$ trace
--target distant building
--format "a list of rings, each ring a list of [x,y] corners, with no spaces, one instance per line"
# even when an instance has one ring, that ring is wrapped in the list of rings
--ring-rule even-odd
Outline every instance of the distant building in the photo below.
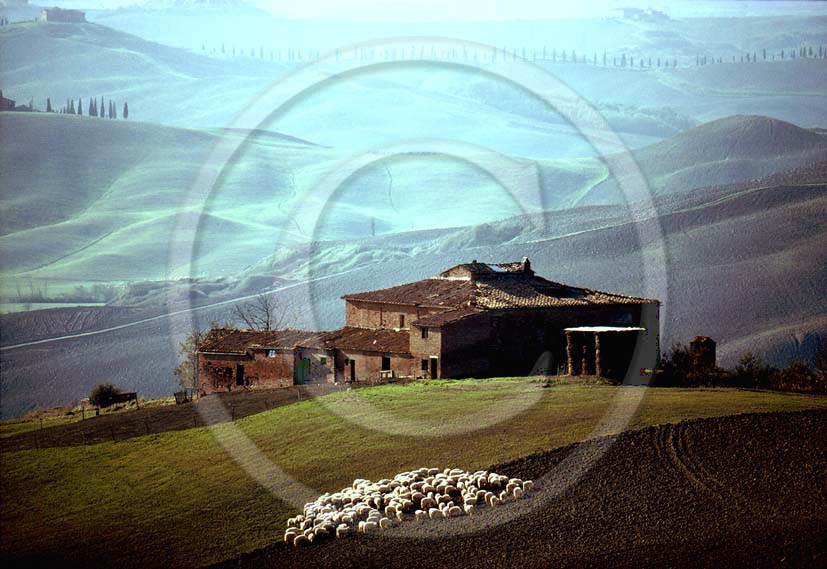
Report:
[[[43,9],[39,17],[39,22],[82,23],[86,22],[85,14],[83,11],[71,9],[65,9],[54,7],[55,8]]]
[[[565,285],[536,276],[527,257],[519,262],[492,264],[474,261],[448,269],[436,277],[380,290],[345,295],[345,328],[327,332],[288,330],[264,331],[213,329],[198,350],[199,391],[203,394],[240,389],[270,388],[309,383],[367,382],[393,378],[445,378],[564,374],[608,377],[618,381],[640,379],[640,369],[653,367],[658,356],[659,301]]]
[[[14,111],[16,105],[14,100],[4,97],[0,93],[0,111]]]

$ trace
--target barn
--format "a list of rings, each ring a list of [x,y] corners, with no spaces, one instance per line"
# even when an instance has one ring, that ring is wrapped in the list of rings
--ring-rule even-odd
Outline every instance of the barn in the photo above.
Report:
[[[563,284],[535,275],[528,258],[518,262],[494,264],[474,261],[449,268],[438,276],[389,288],[345,295],[345,327],[323,332],[290,330],[264,331],[213,329],[198,352],[199,390],[202,394],[237,389],[270,388],[309,383],[361,383],[396,378],[449,378],[545,374],[596,375],[626,382],[640,377],[639,369],[653,368],[658,358],[659,301]]]

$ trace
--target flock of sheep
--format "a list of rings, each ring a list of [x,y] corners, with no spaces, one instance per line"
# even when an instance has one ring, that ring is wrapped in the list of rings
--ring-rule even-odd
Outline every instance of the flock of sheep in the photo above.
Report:
[[[341,538],[355,531],[365,533],[388,528],[408,519],[420,522],[426,519],[440,519],[473,514],[476,508],[485,505],[493,507],[521,498],[532,489],[533,483],[487,471],[468,472],[460,469],[421,468],[413,471],[399,473],[392,479],[384,479],[377,482],[361,479],[354,480],[352,486],[335,493],[326,493],[304,507],[304,513],[288,520],[284,539],[285,543],[300,546],[334,537]]]

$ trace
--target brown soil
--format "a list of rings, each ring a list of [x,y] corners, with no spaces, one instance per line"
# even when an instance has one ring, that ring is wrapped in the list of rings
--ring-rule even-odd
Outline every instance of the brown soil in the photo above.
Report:
[[[446,568],[627,567],[827,567],[827,411],[807,411],[701,419],[643,429],[527,457],[492,469],[513,476],[536,480],[537,486],[529,498],[473,516],[417,524],[413,521],[376,535],[352,537],[297,549],[280,543],[220,565],[224,567]],[[605,452],[576,482],[567,485],[588,457],[598,455]]]
[[[211,395],[186,404],[145,408],[87,418],[82,421],[29,431],[0,439],[0,452],[37,448],[71,446],[121,440],[155,433],[200,427],[237,419],[277,407],[346,388],[346,386],[326,385],[299,386],[269,390],[260,390]]]

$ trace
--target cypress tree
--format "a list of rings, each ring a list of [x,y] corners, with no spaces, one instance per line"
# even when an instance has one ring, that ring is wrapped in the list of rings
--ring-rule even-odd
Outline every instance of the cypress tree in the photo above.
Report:
[[[128,103],[125,101],[122,114],[124,120],[128,119],[128,113],[129,115],[128,107]]]
[[[93,114],[94,110],[94,98],[91,98],[89,102],[88,110],[87,114],[91,117],[92,116],[96,116]]]
[[[82,102],[82,98],[79,98],[77,109],[77,114],[80,116],[84,115],[83,114],[82,106],[83,106]]]
[[[115,103],[113,101],[112,105],[113,119],[117,119],[117,107]]]
[[[46,112],[50,113],[53,112],[51,103],[50,98],[47,97],[47,99]],[[1,93],[0,96],[2,96]]]
[[[69,112],[71,114],[75,114],[75,108],[73,99],[70,99]]]

